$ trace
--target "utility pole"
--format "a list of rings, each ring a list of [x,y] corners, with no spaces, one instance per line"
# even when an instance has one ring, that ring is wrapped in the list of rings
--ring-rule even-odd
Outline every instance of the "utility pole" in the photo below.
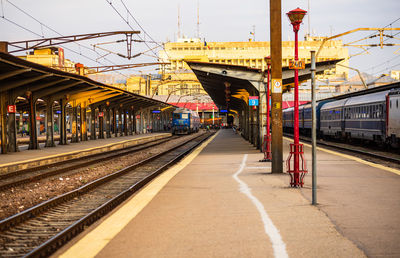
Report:
[[[281,6],[281,0],[270,0],[270,34],[271,72],[271,89],[272,93],[271,95],[272,107],[271,111],[272,133],[272,173],[283,173],[283,147],[282,142],[283,138],[282,129],[282,49]]]

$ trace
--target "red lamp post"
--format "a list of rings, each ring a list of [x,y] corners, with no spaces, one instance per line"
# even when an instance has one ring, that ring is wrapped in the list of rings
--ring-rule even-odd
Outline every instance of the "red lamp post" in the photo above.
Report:
[[[266,112],[267,116],[266,117],[267,121],[266,126],[266,135],[264,135],[264,144],[263,149],[264,155],[264,159],[260,160],[260,162],[268,162],[272,160],[271,149],[271,144],[270,123],[270,75],[271,57],[269,56],[265,58],[267,65],[267,76],[266,97]]]
[[[298,90],[298,69],[296,64],[298,60],[298,32],[303,18],[307,12],[299,8],[297,8],[287,13],[287,17],[288,16],[293,26],[293,30],[295,34],[295,58],[294,81],[294,123],[294,144],[290,144],[290,155],[287,160],[288,173],[291,175],[291,187],[303,187],[303,180],[304,176],[307,171],[305,167],[305,162],[303,156],[303,145],[299,143],[299,113]],[[292,157],[294,158],[293,170],[290,162]],[[302,165],[300,169],[300,157],[302,160]]]

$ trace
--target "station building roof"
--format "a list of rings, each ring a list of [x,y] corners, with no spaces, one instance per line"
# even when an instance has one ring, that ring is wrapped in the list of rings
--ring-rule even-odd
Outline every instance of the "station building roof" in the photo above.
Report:
[[[205,90],[211,97],[215,103],[220,108],[226,108],[228,103],[226,102],[225,91],[225,84],[226,82],[230,84],[231,97],[229,104],[230,109],[239,111],[243,106],[243,102],[248,102],[248,97],[254,95],[258,96],[260,91],[265,91],[264,83],[266,79],[266,70],[264,71],[260,69],[242,66],[203,62],[186,61],[195,74]],[[294,82],[294,71],[289,69],[289,67],[282,67],[282,76],[283,92],[288,91]],[[336,64],[342,60],[342,59],[319,62],[316,63],[316,73],[321,74],[326,70],[334,68]],[[307,80],[311,78],[310,64],[306,64],[306,68],[299,71],[299,83]]]
[[[153,106],[162,108],[172,106],[170,104],[126,91],[121,89],[95,81],[86,77],[54,69],[41,65],[27,61],[9,54],[0,52],[0,94],[8,91],[12,97],[16,100],[17,105],[20,109],[24,109],[25,102],[23,97],[32,93],[35,99],[43,99],[50,98],[56,101],[65,97],[70,104],[73,100],[78,105],[85,102],[89,105],[94,104],[98,105],[107,103],[111,106],[132,107],[136,110]]]

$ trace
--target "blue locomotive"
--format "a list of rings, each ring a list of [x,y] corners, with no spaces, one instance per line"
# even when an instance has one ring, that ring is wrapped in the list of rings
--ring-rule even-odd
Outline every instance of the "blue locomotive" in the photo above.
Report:
[[[191,110],[183,109],[178,109],[173,112],[172,129],[172,134],[189,134],[194,132],[198,132],[200,127],[200,120],[199,115],[195,112]]]

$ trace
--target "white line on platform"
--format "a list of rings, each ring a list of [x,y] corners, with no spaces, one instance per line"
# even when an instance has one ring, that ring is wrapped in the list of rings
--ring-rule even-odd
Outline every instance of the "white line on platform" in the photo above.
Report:
[[[267,169],[272,168],[270,166],[268,167],[246,167],[246,169]]]
[[[278,258],[287,258],[288,256],[285,243],[283,241],[278,229],[275,226],[266,211],[263,205],[256,197],[252,195],[251,190],[248,185],[239,179],[238,176],[243,170],[245,168],[248,155],[246,153],[243,158],[242,162],[237,172],[232,177],[238,182],[240,187],[240,191],[248,197],[253,203],[256,207],[259,212],[264,225],[264,228],[266,233],[270,239],[274,252],[274,256]]]

